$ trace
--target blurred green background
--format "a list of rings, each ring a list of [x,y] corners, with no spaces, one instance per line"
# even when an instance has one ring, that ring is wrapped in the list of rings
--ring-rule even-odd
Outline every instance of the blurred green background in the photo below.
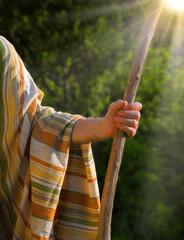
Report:
[[[28,0],[0,0],[0,33],[13,43],[35,81],[45,94],[43,104],[51,106],[58,110],[95,117],[104,115],[110,102],[120,99],[123,95],[140,32],[150,1],[138,0],[76,0]],[[134,138],[127,140],[115,198],[112,223],[112,240],[184,240],[184,99],[184,18],[182,14],[165,7],[158,24],[155,36],[150,47],[136,99],[143,104],[142,116],[137,134]],[[103,142],[94,143],[93,147],[100,189],[102,191],[112,140]]]

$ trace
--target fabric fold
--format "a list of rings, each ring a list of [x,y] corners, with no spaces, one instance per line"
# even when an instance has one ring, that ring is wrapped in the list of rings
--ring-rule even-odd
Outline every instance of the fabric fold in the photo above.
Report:
[[[0,99],[0,117],[1,121],[0,134],[1,145],[0,150],[0,235],[1,240],[13,239],[96,239],[97,230],[100,206],[99,194],[95,166],[90,143],[89,144],[79,146],[71,143],[71,137],[73,128],[77,120],[83,117],[79,115],[73,115],[68,113],[56,112],[53,108],[41,106],[41,101],[43,97],[43,93],[36,85],[13,46],[5,38],[0,36],[0,81],[2,92]]]

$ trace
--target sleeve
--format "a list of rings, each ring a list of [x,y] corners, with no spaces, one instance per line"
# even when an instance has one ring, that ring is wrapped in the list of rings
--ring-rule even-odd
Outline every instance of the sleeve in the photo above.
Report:
[[[94,161],[90,144],[82,145],[76,145],[71,143],[71,135],[75,122],[83,116],[73,115],[68,113],[56,112],[51,108],[44,108],[40,116],[36,122],[31,138],[30,157],[31,188],[32,198],[32,214],[31,227],[34,237],[41,236],[47,239],[54,236],[58,239],[96,239],[100,205],[99,194]]]

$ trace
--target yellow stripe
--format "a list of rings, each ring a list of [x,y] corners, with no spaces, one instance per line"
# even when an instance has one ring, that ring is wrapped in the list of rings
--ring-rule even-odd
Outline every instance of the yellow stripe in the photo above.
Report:
[[[38,164],[34,162],[34,165],[32,162],[31,167],[31,173],[33,176],[37,176],[41,179],[42,178],[51,182],[50,184],[55,183],[59,183],[61,184],[65,175],[66,174],[62,173],[56,175],[56,171],[52,171],[52,170],[47,168],[43,166],[43,167]],[[45,169],[46,171],[43,170]]]

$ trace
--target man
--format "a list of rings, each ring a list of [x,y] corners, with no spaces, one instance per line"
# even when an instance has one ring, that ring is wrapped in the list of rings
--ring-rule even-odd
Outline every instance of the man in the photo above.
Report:
[[[102,118],[87,118],[77,115],[72,115],[68,113],[57,112],[52,108],[40,105],[44,94],[37,87],[14,48],[4,37],[0,37],[0,86],[2,90],[0,97],[0,118],[1,122],[0,133],[0,239],[4,240],[9,239],[83,239],[96,239],[100,206],[99,195],[95,167],[90,144],[91,142],[104,140],[113,137],[117,127],[126,132],[128,137],[134,136],[139,123],[141,104],[137,103],[127,104],[127,102],[119,100],[110,105],[106,115]]]

